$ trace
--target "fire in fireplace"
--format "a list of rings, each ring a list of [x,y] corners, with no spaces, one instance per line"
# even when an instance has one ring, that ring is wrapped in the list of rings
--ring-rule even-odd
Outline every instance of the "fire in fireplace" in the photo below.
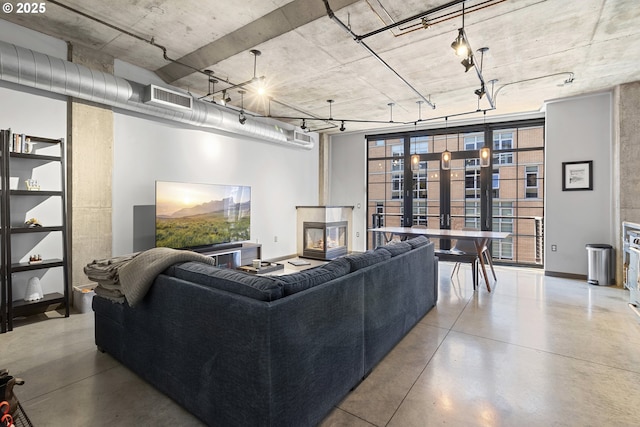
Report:
[[[347,253],[347,236],[348,222],[343,221],[339,222],[303,222],[303,234],[304,238],[303,245],[303,257],[324,260],[332,260]]]

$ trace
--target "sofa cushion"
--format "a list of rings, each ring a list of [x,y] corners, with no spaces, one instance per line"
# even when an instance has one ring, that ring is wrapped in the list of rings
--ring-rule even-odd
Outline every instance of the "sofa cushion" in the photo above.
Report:
[[[379,252],[383,255],[385,259],[388,259],[392,257],[392,256],[391,252],[386,249],[382,246],[378,247],[376,247],[374,251]]]
[[[406,241],[403,241],[399,242],[395,242],[384,246],[384,250],[385,249],[390,252],[392,257],[405,253],[413,249],[411,245],[407,242]]]
[[[351,265],[351,271],[355,271],[386,260],[390,258],[391,256],[390,252],[386,250],[370,250],[363,253],[351,254],[343,257],[348,260]]]
[[[339,269],[326,269],[322,266],[309,269],[299,272],[280,276],[275,276],[277,281],[281,284],[285,296],[291,295],[319,285],[344,275]]]
[[[406,242],[410,244],[413,249],[426,245],[430,242],[428,238],[424,235],[420,235],[410,239],[406,241]]]
[[[282,285],[271,276],[260,276],[229,269],[223,269],[197,262],[186,262],[165,271],[166,274],[170,274],[178,278],[214,288],[246,296],[257,300],[268,301],[273,301],[280,298],[284,295]]]
[[[337,258],[322,266],[323,269],[334,272],[339,275],[345,275],[351,272],[351,265],[347,259],[343,258]]]

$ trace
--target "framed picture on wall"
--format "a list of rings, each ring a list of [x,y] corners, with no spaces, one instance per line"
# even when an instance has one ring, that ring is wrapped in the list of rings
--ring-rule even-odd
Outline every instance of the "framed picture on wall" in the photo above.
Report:
[[[593,161],[579,161],[575,162],[563,162],[562,165],[563,168],[562,173],[563,186],[562,191],[593,190]]]

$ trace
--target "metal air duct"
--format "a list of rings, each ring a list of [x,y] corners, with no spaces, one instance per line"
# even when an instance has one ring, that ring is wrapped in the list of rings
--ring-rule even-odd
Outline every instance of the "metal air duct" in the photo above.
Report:
[[[294,138],[294,130],[286,130],[275,124],[264,122],[249,116],[244,126],[239,124],[237,114],[208,102],[194,100],[192,110],[179,110],[144,104],[144,85],[67,61],[4,42],[0,40],[0,80],[6,81],[59,94],[174,121],[204,128],[211,128],[247,136],[259,140],[309,149],[313,148],[313,142],[309,143]]]

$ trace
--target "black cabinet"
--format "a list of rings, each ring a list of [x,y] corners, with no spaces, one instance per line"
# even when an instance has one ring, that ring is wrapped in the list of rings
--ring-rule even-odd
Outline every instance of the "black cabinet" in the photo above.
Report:
[[[253,260],[261,258],[261,244],[245,242],[234,245],[231,245],[227,248],[203,251],[202,254],[213,258],[216,260],[215,265],[224,268],[236,268],[247,265],[251,265]]]
[[[9,130],[2,130],[1,135],[2,148],[1,175],[1,208],[2,294],[2,332],[13,330],[13,318],[44,312],[52,308],[64,308],[65,316],[69,316],[70,298],[68,278],[67,222],[66,205],[66,174],[64,140],[13,133]],[[27,290],[37,292],[27,296]]]

